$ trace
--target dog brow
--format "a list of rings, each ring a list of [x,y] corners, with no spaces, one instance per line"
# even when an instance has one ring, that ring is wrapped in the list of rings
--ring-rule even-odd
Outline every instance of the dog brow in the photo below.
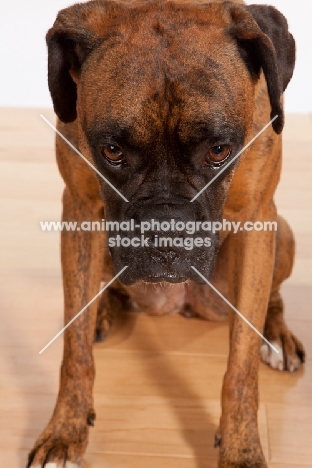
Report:
[[[131,127],[123,125],[123,123],[106,120],[102,122],[100,121],[90,125],[88,130],[86,130],[86,134],[90,141],[97,142],[102,142],[108,140],[122,142],[127,143],[130,147],[131,135],[132,131]]]
[[[182,124],[178,130],[179,137],[183,142],[191,145],[199,143],[207,139],[212,143],[219,142],[220,138],[225,142],[243,141],[245,133],[243,126],[236,122],[230,123],[225,123],[221,117],[218,122],[215,118],[212,122],[211,116],[201,118],[201,120],[189,121]]]

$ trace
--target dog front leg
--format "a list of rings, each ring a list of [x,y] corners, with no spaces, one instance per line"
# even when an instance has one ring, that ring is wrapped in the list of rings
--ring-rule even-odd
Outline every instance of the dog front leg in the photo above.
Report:
[[[257,421],[258,401],[258,372],[261,338],[238,314],[232,312],[230,322],[230,351],[228,361],[228,366],[224,379],[222,391],[222,413],[219,432],[216,438],[216,443],[220,445],[219,468],[263,468],[267,467],[262,451],[259,438]],[[272,280],[275,244],[275,233],[250,231],[237,234],[229,239],[229,279],[230,301],[259,332],[263,332],[266,313]],[[271,213],[266,212],[265,220],[275,219],[273,209]],[[264,216],[258,216],[258,220],[263,220]]]
[[[95,372],[92,351],[97,310],[96,300],[64,331],[64,345],[63,360],[61,368],[60,387],[57,402],[51,420],[37,441],[29,457],[28,467],[34,468],[49,467],[57,468],[63,466],[74,468],[81,466],[82,457],[86,449],[88,438],[88,425],[92,424],[95,416],[93,410],[92,391]],[[98,293],[101,279],[103,251],[101,252],[102,240],[101,233],[80,231],[70,232],[63,231],[61,241],[61,248],[64,291],[65,319],[65,325]],[[101,209],[98,201],[88,203],[75,200],[66,188],[63,199],[63,221],[72,221],[95,220],[100,219]]]

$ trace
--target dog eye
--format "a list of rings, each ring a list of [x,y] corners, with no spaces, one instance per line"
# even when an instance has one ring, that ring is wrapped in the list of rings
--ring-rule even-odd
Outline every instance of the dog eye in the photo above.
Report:
[[[104,156],[108,161],[114,165],[117,165],[123,162],[124,158],[124,155],[121,148],[117,145],[110,145],[110,144],[103,147],[102,147],[101,151]]]
[[[211,163],[214,167],[218,167],[221,166],[224,161],[229,157],[232,152],[232,147],[228,145],[218,145],[211,147],[208,151],[208,158],[210,165]]]

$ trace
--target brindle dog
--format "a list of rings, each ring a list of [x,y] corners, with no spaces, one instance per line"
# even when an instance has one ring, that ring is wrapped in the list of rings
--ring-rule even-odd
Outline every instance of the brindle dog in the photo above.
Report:
[[[280,176],[282,151],[281,132],[284,124],[282,95],[292,75],[295,59],[295,45],[284,17],[273,7],[224,2],[189,3],[178,1],[119,2],[104,0],[78,4],[61,11],[47,35],[49,55],[49,86],[58,120],[58,128],[127,199],[128,204],[58,137],[56,143],[58,165],[66,185],[63,198],[63,220],[85,221],[134,219],[183,220],[277,221],[278,231],[254,231],[222,232],[211,236],[211,247],[197,247],[189,251],[182,248],[112,248],[105,256],[105,235],[99,232],[62,232],[62,260],[65,302],[65,324],[98,293],[100,281],[109,279],[128,265],[118,281],[105,291],[98,305],[94,302],[65,332],[64,351],[59,394],[52,418],[29,456],[28,467],[79,467],[88,441],[88,425],[92,425],[95,417],[92,398],[94,367],[92,352],[95,331],[98,340],[107,334],[112,314],[117,308],[136,306],[151,313],[179,312],[209,318],[223,318],[228,308],[192,269],[192,264],[221,291],[241,313],[279,349],[278,355],[235,313],[230,313],[230,350],[222,393],[222,414],[215,442],[220,448],[218,467],[223,468],[263,468],[267,466],[260,445],[257,424],[259,358],[281,370],[296,370],[304,360],[303,346],[285,325],[279,287],[291,272],[294,252],[294,239],[286,221],[279,217],[272,198]],[[273,124],[194,201],[189,201],[277,114]],[[160,282],[177,283],[172,289],[154,287]],[[153,283],[152,295],[147,287]]]

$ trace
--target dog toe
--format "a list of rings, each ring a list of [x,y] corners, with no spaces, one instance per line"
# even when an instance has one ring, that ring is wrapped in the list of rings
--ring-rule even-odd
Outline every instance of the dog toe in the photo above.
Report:
[[[274,340],[270,340],[270,342],[278,352],[273,349],[264,341],[260,349],[260,356],[262,361],[273,368],[281,371],[285,370],[291,372],[297,371],[305,360],[305,351],[300,341],[292,334],[287,329],[287,333],[282,333],[280,339]]]
[[[281,372],[284,368],[284,355],[282,346],[280,346],[277,342],[273,342],[271,343],[277,351],[276,351],[269,346],[266,342],[264,342],[261,347],[260,351],[260,355],[263,362],[269,365],[274,369],[281,370]]]
[[[30,453],[28,459],[27,468],[78,468],[82,467],[82,459],[87,443],[87,439],[88,429],[86,424],[75,420],[72,424],[59,421],[56,421],[56,425],[50,424],[39,438],[34,448]]]
[[[56,463],[52,462],[49,462],[43,466],[45,466],[45,468],[62,468],[63,465]]]
[[[53,449],[49,451],[49,448],[43,446],[36,452],[31,463],[26,466],[29,468],[82,468],[82,462],[72,462],[68,460],[65,461],[66,457],[66,453],[67,451],[65,447],[62,449],[63,453],[63,456],[60,456],[60,451],[58,455],[54,454]],[[48,456],[46,452],[47,452],[48,450]],[[55,461],[51,460],[55,459]]]
[[[53,456],[49,448],[44,446],[39,448],[35,454],[33,459],[31,463],[26,466],[29,468],[63,468],[64,466],[65,456],[65,452],[61,460],[58,456],[57,458]],[[55,461],[51,461],[54,457]]]

